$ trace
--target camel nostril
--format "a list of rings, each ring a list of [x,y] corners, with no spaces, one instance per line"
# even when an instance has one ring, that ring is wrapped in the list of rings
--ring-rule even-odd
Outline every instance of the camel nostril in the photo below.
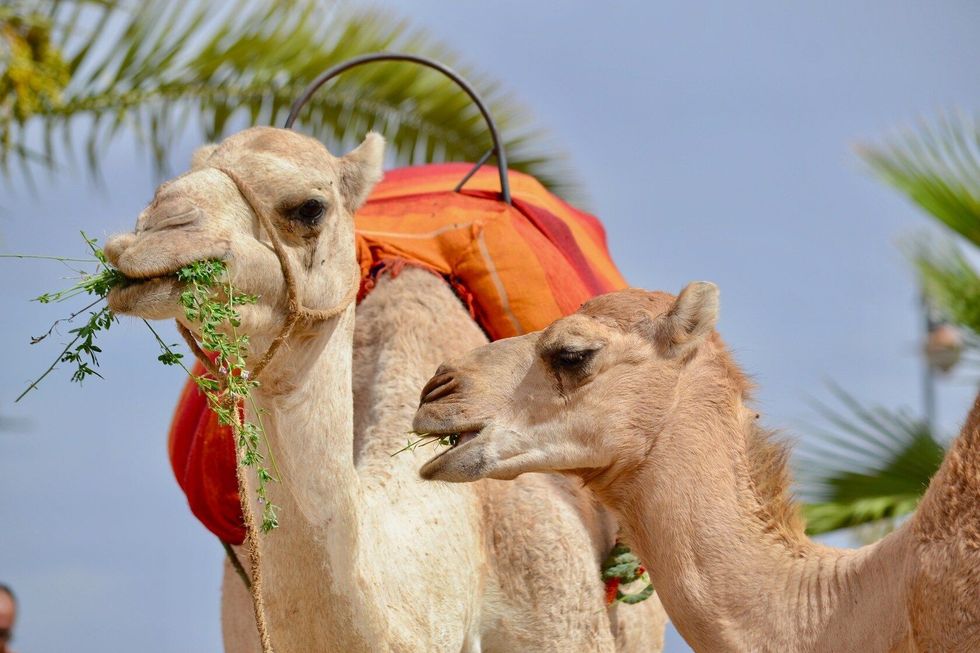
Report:
[[[459,384],[457,380],[451,373],[445,372],[431,378],[422,389],[420,397],[420,405],[435,401],[453,392]]]

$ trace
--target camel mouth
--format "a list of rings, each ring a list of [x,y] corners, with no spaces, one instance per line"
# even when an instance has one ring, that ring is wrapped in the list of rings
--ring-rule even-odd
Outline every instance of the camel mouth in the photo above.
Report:
[[[177,271],[175,270],[169,273],[155,274],[135,277],[131,276],[126,276],[126,283],[123,287],[129,287],[160,280],[177,280]]]
[[[430,432],[425,435],[438,439],[439,443],[449,447],[438,455],[466,445],[469,442],[474,439],[482,432],[483,428],[474,428],[476,429],[446,431],[440,432]]]
[[[174,316],[180,301],[180,296],[187,284],[179,278],[179,272],[183,267],[203,259],[187,257],[186,262],[179,262],[166,268],[160,268],[149,270],[134,270],[129,266],[118,268],[126,277],[126,282],[112,288],[107,296],[110,309],[116,313],[152,319],[170,319]]]
[[[466,431],[462,432],[457,432],[453,433],[448,436],[450,450],[464,445],[479,435],[480,431]]]
[[[184,284],[177,279],[176,273],[128,280],[124,285],[117,286],[111,289],[108,295],[109,308],[115,313],[138,316],[150,319],[169,319],[171,311],[163,311],[163,306],[171,301],[174,308],[178,305],[180,289]]]
[[[133,276],[123,273],[124,281],[120,284],[110,289],[110,296],[114,293],[139,289],[145,286],[152,286],[153,284],[174,283],[178,283],[178,273],[176,269],[173,272],[139,276]]]
[[[449,445],[427,461],[420,470],[420,475],[427,479],[434,478],[440,470],[452,465],[453,461],[458,456],[465,456],[468,450],[478,443],[481,435],[487,430],[487,426],[482,426],[475,428],[448,430],[444,431],[427,433],[428,436],[438,438],[439,442]]]
[[[155,264],[152,260],[138,264],[126,259],[115,261],[110,258],[110,262],[127,278],[127,286],[147,282],[163,280],[178,280],[181,269],[200,262],[215,261],[226,263],[229,257],[226,250],[222,255],[217,256],[207,254],[200,256],[181,256],[175,261],[169,261],[163,265]]]

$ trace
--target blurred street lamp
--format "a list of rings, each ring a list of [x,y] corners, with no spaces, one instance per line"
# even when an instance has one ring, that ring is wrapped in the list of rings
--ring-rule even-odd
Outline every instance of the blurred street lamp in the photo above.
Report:
[[[950,373],[961,357],[964,346],[962,335],[958,329],[942,316],[923,293],[921,297],[921,304],[925,317],[925,339],[923,344],[924,364],[924,373],[923,392],[926,423],[931,432],[935,433],[936,421],[936,398],[935,387],[936,373],[944,375]]]
[[[949,373],[959,360],[963,350],[963,339],[959,330],[948,323],[943,322],[932,326],[927,334],[924,351],[928,364],[933,368],[944,374]]]

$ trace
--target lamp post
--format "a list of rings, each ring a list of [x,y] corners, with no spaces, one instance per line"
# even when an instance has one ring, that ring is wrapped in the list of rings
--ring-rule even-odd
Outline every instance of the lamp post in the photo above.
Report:
[[[925,321],[925,337],[923,346],[924,362],[923,389],[924,412],[926,423],[931,433],[936,434],[936,373],[944,375],[949,373],[959,361],[963,348],[962,336],[957,328],[948,322],[929,300],[923,292],[920,299]]]

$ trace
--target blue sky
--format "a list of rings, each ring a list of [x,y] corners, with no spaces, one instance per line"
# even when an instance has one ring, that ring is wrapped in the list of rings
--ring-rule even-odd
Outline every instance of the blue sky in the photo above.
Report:
[[[520,2],[468,3],[402,0],[384,4],[460,52],[466,61],[505,83],[566,150],[590,197],[589,207],[605,222],[614,258],[633,285],[676,291],[692,278],[716,281],[722,289],[722,333],[759,384],[759,403],[767,423],[803,439],[816,417],[809,398],[828,398],[825,381],[834,379],[865,402],[919,407],[918,317],[913,279],[895,242],[927,226],[921,214],[864,172],[851,147],[941,110],[957,107],[973,112],[980,104],[975,62],[980,61],[980,5],[973,2],[671,3]],[[128,321],[114,328],[102,363],[106,379],[79,388],[57,376],[15,407],[12,400],[56,352],[28,347],[28,340],[61,313],[26,300],[60,285],[65,271],[53,265],[7,261],[0,299],[8,309],[0,315],[0,414],[26,422],[20,430],[0,432],[0,578],[18,589],[25,607],[17,644],[20,651],[215,651],[218,647],[219,544],[190,516],[168,468],[164,439],[181,376],[155,363],[156,349],[143,330]],[[104,166],[109,191],[96,191],[82,172],[70,169],[44,182],[36,195],[22,188],[4,188],[0,200],[0,252],[80,253],[79,228],[101,237],[130,227],[156,185],[146,154],[125,137],[110,147]],[[964,374],[941,386],[941,424],[954,431],[975,389]],[[200,139],[189,133],[173,157],[180,168]]]

